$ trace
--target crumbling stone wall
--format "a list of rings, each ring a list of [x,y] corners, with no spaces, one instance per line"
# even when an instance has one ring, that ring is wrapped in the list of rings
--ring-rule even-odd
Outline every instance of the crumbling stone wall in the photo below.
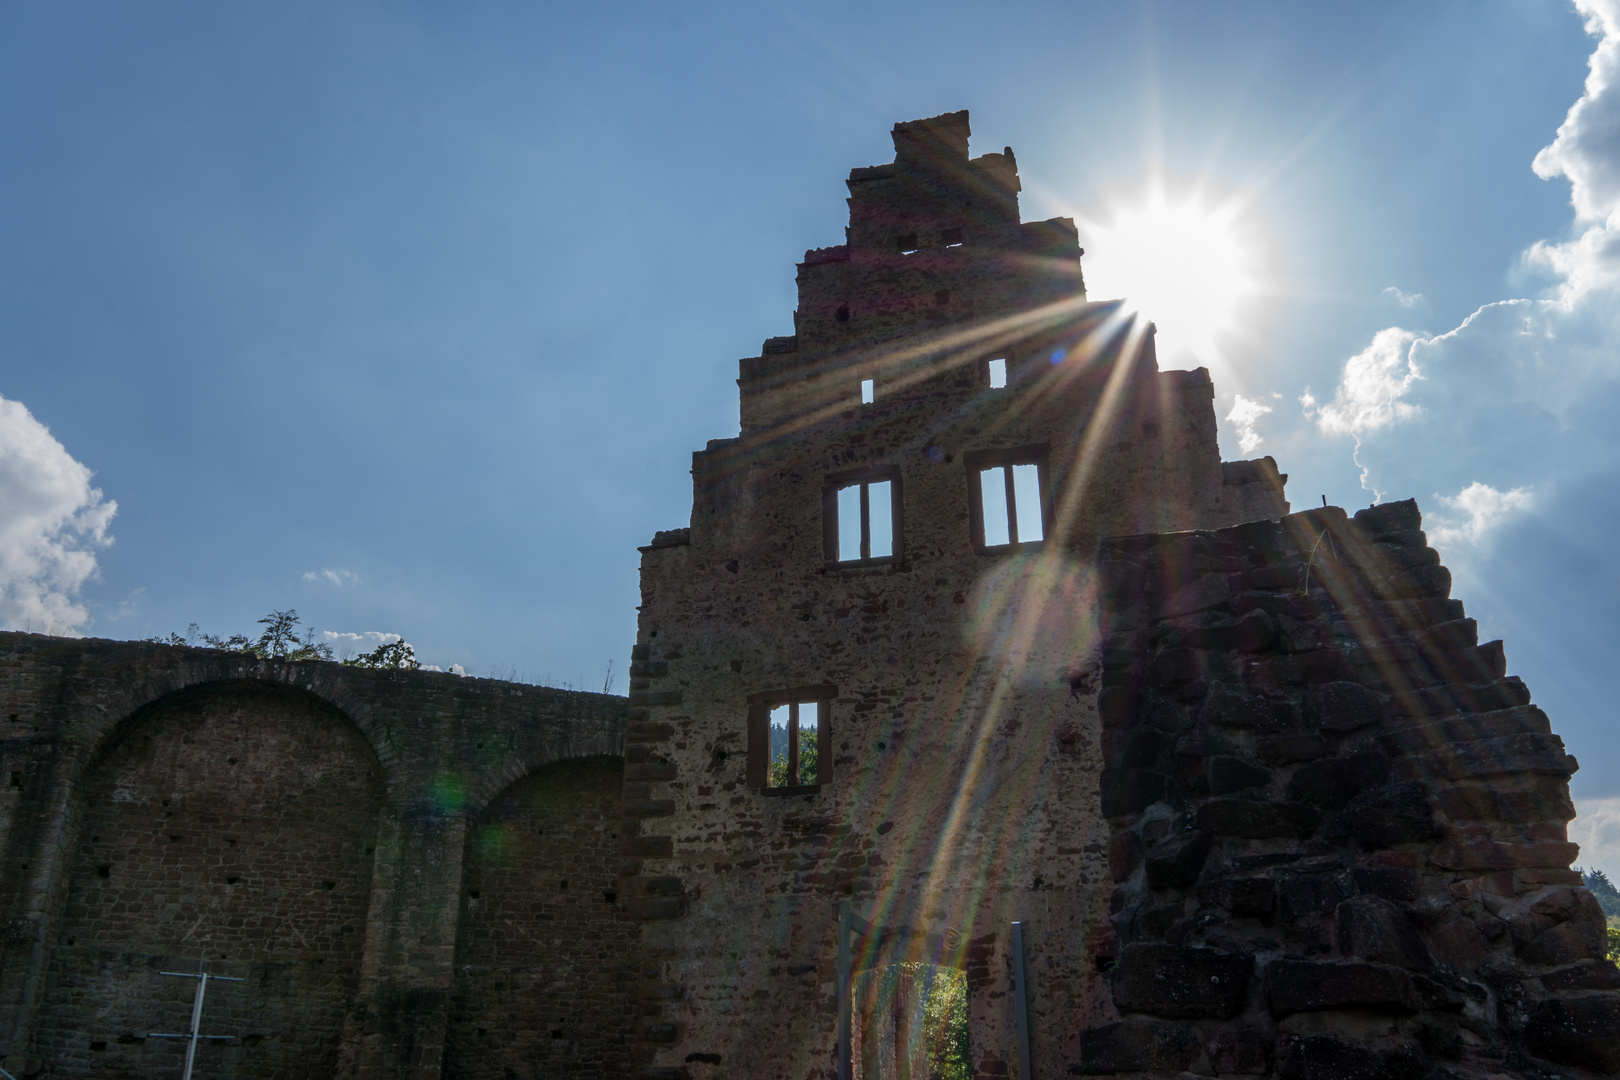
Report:
[[[1104,728],[1101,803],[1111,828],[1110,979],[1119,1021],[1086,1030],[1081,1061],[1084,1073],[1270,1075],[1287,1078],[1541,1075],[1547,1063],[1600,1076],[1620,1071],[1620,973],[1604,958],[1604,916],[1570,865],[1568,776],[1577,767],[1520,680],[1506,674],[1502,642],[1481,643],[1433,549],[1426,546],[1416,505],[1406,501],[1346,515],[1333,507],[1217,531],[1108,540],[1099,553],[1106,623],[1099,705]]]
[[[571,796],[539,798],[562,843],[552,856],[583,865],[596,899],[567,908],[568,940],[545,934],[556,905],[533,904],[506,911],[500,932],[543,943],[512,959],[529,970],[577,971],[585,956],[601,970],[583,978],[587,1018],[572,1054],[552,1045],[548,1069],[565,1060],[576,1075],[627,1075],[614,1035],[628,994],[608,987],[634,966],[636,947],[623,904],[603,897],[615,857],[624,699],[425,672],[368,671],[327,663],[281,663],[213,650],[0,633],[0,829],[0,1064],[18,1077],[151,1075],[176,1049],[141,1037],[186,1024],[191,986],[155,973],[192,967],[206,944],[212,970],[248,980],[211,986],[205,1027],[244,1040],[202,1050],[209,1076],[439,1077],[451,1018],[457,946],[470,823],[499,816],[554,777]],[[477,1027],[484,1007],[508,1030],[545,1032],[556,1002],[535,994],[499,995],[464,997],[456,1020]],[[491,869],[480,848],[470,872]]]
[[[213,961],[253,973],[251,984],[214,983],[208,1031],[242,1036],[244,1045],[210,1046],[203,1061],[211,1072],[222,1065],[233,1076],[331,1075],[336,1062],[346,1007],[358,988],[377,814],[383,799],[382,770],[359,732],[330,705],[300,689],[226,682],[165,698],[136,720],[130,734],[89,771],[78,807],[77,844],[68,873],[66,906],[49,968],[34,1052],[55,1076],[149,1075],[175,1068],[185,1052],[179,1041],[148,1039],[148,1032],[185,1032],[194,984],[159,975],[160,970],[194,970],[199,948],[206,943]]]
[[[617,893],[617,847],[623,767],[617,758],[596,758],[550,765],[512,786],[487,807],[467,835],[454,988],[444,1076],[456,1080],[504,1080],[511,1075],[576,1078],[630,1075],[636,1004],[638,922],[632,919]]]

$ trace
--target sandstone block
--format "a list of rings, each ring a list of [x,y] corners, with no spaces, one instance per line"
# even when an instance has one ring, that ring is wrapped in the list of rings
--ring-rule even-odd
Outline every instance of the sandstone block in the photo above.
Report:
[[[1200,1054],[1200,1044],[1196,1032],[1182,1025],[1140,1020],[1126,1021],[1083,1031],[1081,1037],[1081,1072],[1086,1075],[1111,1074],[1126,1072],[1179,1072],[1190,1067]]]
[[[1199,807],[1196,816],[1197,827],[1203,831],[1214,834],[1258,839],[1288,837],[1304,838],[1314,832],[1321,819],[1320,811],[1304,804],[1291,802],[1269,802],[1236,798],[1219,798],[1210,800]]]
[[[1417,1011],[1417,997],[1410,975],[1402,969],[1366,963],[1277,960],[1267,965],[1265,975],[1267,993],[1273,1015],[1281,1018],[1297,1012],[1336,1009],[1359,1009],[1405,1013]]]
[[[1608,1075],[1620,1074],[1620,998],[1612,996],[1544,1000],[1533,1007],[1524,1034],[1526,1048],[1532,1053],[1547,1060]]]
[[[1351,681],[1331,681],[1312,687],[1306,698],[1305,713],[1307,721],[1322,729],[1334,732],[1347,732],[1382,722],[1387,716],[1387,707],[1382,697],[1366,687]]]
[[[1113,973],[1112,986],[1114,1002],[1122,1013],[1140,1013],[1172,1019],[1202,1017],[1229,1018],[1241,1011],[1253,962],[1246,956],[1202,948],[1136,942],[1123,948]]]

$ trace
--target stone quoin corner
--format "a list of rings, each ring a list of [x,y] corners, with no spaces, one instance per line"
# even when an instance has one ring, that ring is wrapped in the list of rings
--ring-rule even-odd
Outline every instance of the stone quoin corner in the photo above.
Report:
[[[210,988],[198,1076],[395,1078],[985,1078],[1273,1076],[1290,1080],[1595,1076],[1620,1074],[1620,970],[1607,960],[1604,915],[1571,866],[1569,776],[1578,768],[1496,641],[1481,644],[1411,502],[1291,513],[1274,460],[1221,462],[1208,372],[1158,370],[1153,328],[1117,302],[1088,298],[1073,221],[1021,222],[1014,151],[970,156],[967,112],[894,125],[894,161],[851,171],[844,242],[803,254],[792,330],[739,362],[739,431],[693,454],[691,519],[641,547],[641,596],[628,699],[432,673],[274,662],[216,650],[0,632],[0,1065],[17,1077],[159,1076],[175,1071],[185,1049],[150,1034],[184,1029],[193,988],[159,973],[198,965],[243,981]]]

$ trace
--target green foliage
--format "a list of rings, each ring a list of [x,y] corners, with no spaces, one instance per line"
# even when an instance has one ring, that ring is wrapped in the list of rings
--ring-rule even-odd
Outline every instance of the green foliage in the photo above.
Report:
[[[819,783],[818,760],[818,741],[814,730],[800,733],[799,748],[799,784],[809,785]],[[785,737],[770,763],[768,787],[789,787],[790,781],[788,773],[789,763]]]
[[[274,610],[258,622],[266,628],[256,640],[240,633],[225,637],[201,633],[196,623],[191,623],[184,638],[176,633],[144,639],[151,642],[175,646],[203,647],[251,654],[261,659],[279,659],[293,661],[334,659],[330,644],[315,642],[313,628],[307,628],[301,638],[298,631],[300,619],[295,609]]]
[[[1620,892],[1602,870],[1596,869],[1583,871],[1577,866],[1577,871],[1582,873],[1585,885],[1594,895],[1606,916],[1620,916]]]
[[[1610,917],[1607,926],[1607,957],[1610,961],[1620,965],[1620,917]]]
[[[902,1012],[921,1020],[921,1032],[911,1027],[910,1034],[918,1043],[893,1047],[893,1051],[910,1059],[914,1068],[902,1071],[926,1080],[969,1080],[973,1076],[968,1020],[967,985],[964,970],[921,962],[893,964],[859,973],[854,981],[854,997],[862,1019],[863,1054],[883,1053],[882,1044],[901,1035],[893,1027],[895,1013]],[[914,1067],[926,1058],[926,1074]]]
[[[414,656],[414,650],[410,644],[402,639],[381,645],[371,652],[343,661],[344,665],[364,668],[414,670],[421,666]]]

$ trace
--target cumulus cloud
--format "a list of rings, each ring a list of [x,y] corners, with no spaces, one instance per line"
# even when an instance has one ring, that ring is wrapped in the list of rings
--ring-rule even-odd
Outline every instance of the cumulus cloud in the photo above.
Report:
[[[1411,346],[1422,337],[1413,332],[1393,327],[1379,331],[1366,349],[1347,360],[1332,402],[1320,407],[1308,389],[1301,402],[1321,431],[1327,434],[1356,434],[1416,416],[1420,411],[1419,407],[1403,399],[1421,375],[1411,357]]]
[[[1404,308],[1413,308],[1425,302],[1423,294],[1418,292],[1408,293],[1395,286],[1389,286],[1382,290],[1381,295],[1390,299]]]
[[[1385,328],[1344,365],[1330,403],[1320,404],[1307,392],[1302,402],[1319,435],[1351,439],[1363,484],[1378,497],[1422,497],[1430,532],[1445,554],[1476,617],[1498,624],[1517,644],[1516,661],[1574,751],[1588,761],[1575,783],[1599,796],[1620,793],[1620,737],[1604,682],[1620,600],[1620,554],[1610,540],[1620,528],[1620,359],[1620,78],[1620,0],[1575,0],[1596,38],[1585,89],[1548,145],[1533,161],[1538,176],[1569,182],[1572,217],[1567,231],[1529,247],[1521,258],[1547,285],[1534,296],[1492,300],[1445,334],[1429,335],[1398,327]],[[1596,863],[1620,871],[1620,800],[1583,803],[1575,828]]]
[[[1569,839],[1579,844],[1581,849],[1579,861],[1583,867],[1601,869],[1612,879],[1620,880],[1620,797],[1576,800],[1577,817],[1569,823]]]
[[[0,536],[0,626],[76,636],[90,623],[90,614],[79,598],[83,586],[97,576],[96,550],[113,543],[107,531],[118,507],[91,484],[92,470],[74,459],[60,442],[21,403],[0,397]]]
[[[346,569],[328,569],[317,571],[306,571],[301,576],[304,581],[313,583],[326,582],[338,588],[348,584],[357,584],[359,580],[358,575]]]
[[[1240,452],[1253,453],[1263,444],[1263,437],[1257,432],[1256,425],[1264,416],[1274,411],[1272,406],[1266,405],[1257,400],[1250,399],[1241,394],[1235,394],[1232,410],[1226,415],[1226,420],[1234,425],[1237,432]]]
[[[379,647],[402,639],[401,634],[385,632],[362,632],[358,633],[323,631],[321,636],[340,656],[370,653]]]
[[[1487,533],[1512,514],[1529,508],[1533,501],[1530,489],[1522,487],[1501,492],[1487,484],[1476,481],[1454,496],[1436,496],[1441,505],[1461,517],[1449,516],[1440,518],[1429,532],[1431,540],[1440,547],[1466,543],[1478,543]]]

